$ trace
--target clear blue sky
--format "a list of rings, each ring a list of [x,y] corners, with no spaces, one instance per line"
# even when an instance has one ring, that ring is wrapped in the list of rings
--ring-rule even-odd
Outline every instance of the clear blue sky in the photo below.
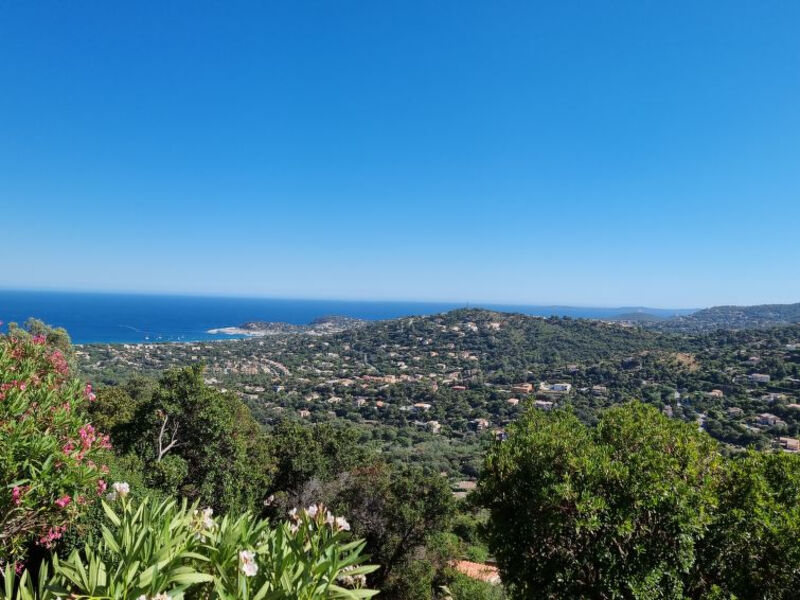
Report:
[[[695,307],[724,303],[800,302],[800,1],[433,2],[23,2],[0,1],[0,287],[153,291],[295,297],[440,300]]]

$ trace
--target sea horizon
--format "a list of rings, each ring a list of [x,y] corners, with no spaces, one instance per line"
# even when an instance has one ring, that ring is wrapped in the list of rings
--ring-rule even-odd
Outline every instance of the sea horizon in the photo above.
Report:
[[[9,322],[21,323],[32,316],[56,327],[65,327],[75,344],[119,343],[188,342],[235,339],[247,336],[209,333],[209,330],[236,326],[249,321],[268,321],[304,325],[319,317],[335,315],[370,320],[378,320],[436,314],[459,308],[483,308],[505,312],[515,312],[542,317],[555,316],[598,319],[609,318],[632,312],[642,312],[664,317],[688,314],[697,309],[670,309],[633,306],[605,307],[529,304],[371,300],[301,299],[109,292],[0,290],[0,331],[5,331]]]

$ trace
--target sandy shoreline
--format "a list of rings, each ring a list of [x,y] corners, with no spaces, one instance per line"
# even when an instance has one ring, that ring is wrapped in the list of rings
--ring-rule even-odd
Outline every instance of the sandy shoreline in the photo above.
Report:
[[[262,336],[267,334],[263,331],[255,331],[251,330],[243,329],[239,327],[224,327],[222,328],[218,328],[207,330],[206,333],[216,335],[220,334],[225,335],[237,335],[258,336]]]

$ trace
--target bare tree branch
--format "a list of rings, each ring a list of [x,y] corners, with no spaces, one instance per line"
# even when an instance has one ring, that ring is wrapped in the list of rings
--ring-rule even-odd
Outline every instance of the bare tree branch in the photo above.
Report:
[[[156,462],[160,462],[169,450],[170,450],[180,444],[177,439],[178,424],[174,422],[168,444],[164,447],[164,437],[169,419],[169,415],[165,414],[159,434],[158,439],[158,457]]]

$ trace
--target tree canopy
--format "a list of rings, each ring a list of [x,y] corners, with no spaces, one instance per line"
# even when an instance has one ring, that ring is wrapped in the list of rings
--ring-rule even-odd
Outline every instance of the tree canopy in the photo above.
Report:
[[[476,499],[491,512],[487,531],[489,546],[497,558],[504,580],[519,598],[704,598],[713,593],[742,598],[791,598],[790,581],[796,585],[799,562],[796,552],[798,503],[796,458],[783,455],[750,455],[744,458],[724,459],[713,440],[695,427],[667,418],[651,407],[633,402],[607,410],[594,428],[583,424],[569,412],[531,410],[513,427],[507,440],[496,444],[487,456]],[[782,571],[775,581],[768,582],[770,571]],[[763,596],[766,587],[776,591]]]

